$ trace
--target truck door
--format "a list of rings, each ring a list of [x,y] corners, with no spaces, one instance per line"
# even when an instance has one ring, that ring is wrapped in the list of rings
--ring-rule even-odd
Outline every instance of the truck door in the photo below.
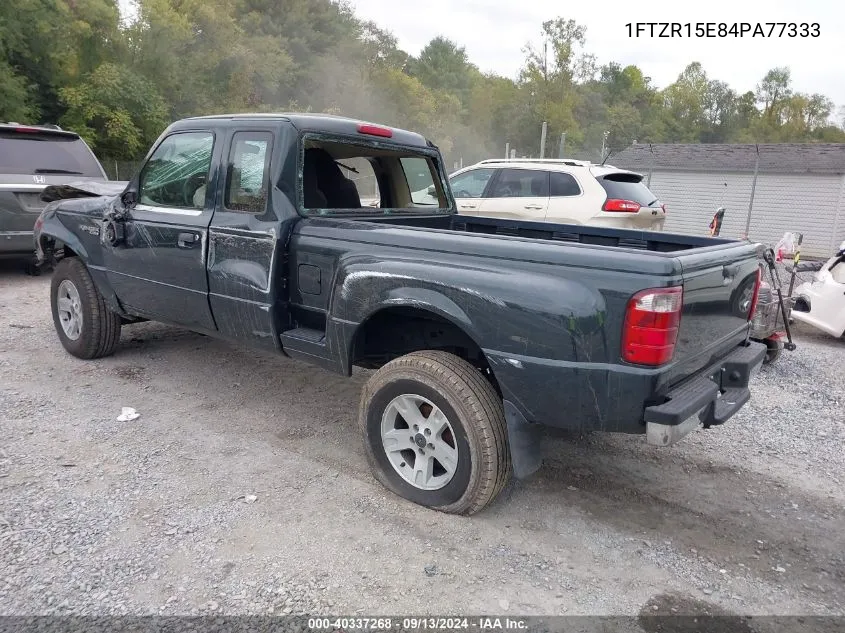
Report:
[[[223,153],[221,176],[218,185],[216,209],[210,223],[208,267],[209,301],[219,331],[226,337],[242,340],[253,346],[277,349],[281,347],[278,335],[288,312],[284,308],[284,274],[282,262],[275,255],[283,252],[281,246],[291,223],[280,224],[274,209],[273,198],[282,194],[270,184],[271,162],[282,158],[274,156],[274,133],[265,122],[257,121],[234,129],[228,134]]]
[[[128,212],[124,224],[125,239],[104,249],[104,264],[112,286],[121,302],[130,307],[131,311],[162,321],[202,330],[215,330],[209,305],[207,280],[204,255],[208,244],[208,228],[213,210],[215,178],[211,168],[220,144],[210,128],[171,133],[159,143],[141,170],[138,182],[137,202]]]

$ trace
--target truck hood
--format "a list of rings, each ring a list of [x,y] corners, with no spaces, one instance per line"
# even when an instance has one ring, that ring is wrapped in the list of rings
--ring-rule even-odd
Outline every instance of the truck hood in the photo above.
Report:
[[[129,181],[111,181],[81,180],[68,183],[48,186],[43,190],[40,197],[42,201],[50,203],[57,200],[86,197],[93,197],[106,196],[110,197],[117,196],[123,192]]]

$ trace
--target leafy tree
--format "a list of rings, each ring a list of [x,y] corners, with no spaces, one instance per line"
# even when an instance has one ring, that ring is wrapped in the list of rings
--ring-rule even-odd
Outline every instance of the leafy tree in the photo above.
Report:
[[[464,48],[442,36],[438,36],[431,40],[422,50],[417,58],[411,61],[409,70],[411,75],[416,77],[427,87],[436,91],[446,91],[461,96],[465,96],[470,87],[472,66],[468,62],[466,53]]]
[[[791,96],[791,74],[789,68],[781,67],[768,71],[761,82],[757,87],[757,101],[763,104],[763,116],[771,120],[777,120],[780,115],[781,108],[785,100]]]
[[[772,68],[753,91],[737,92],[723,82],[709,76],[698,62],[688,65],[674,83],[659,91],[638,66],[610,63],[600,67],[587,49],[586,28],[564,17],[542,22],[539,41],[526,45],[524,63],[517,79],[482,73],[469,59],[461,44],[441,36],[433,38],[414,59],[400,48],[394,35],[371,22],[358,19],[348,2],[319,0],[134,0],[132,18],[121,22],[118,0],[5,0],[0,3],[0,119],[27,122],[57,122],[82,132],[100,155],[121,159],[139,158],[170,119],[206,113],[295,109],[337,113],[419,130],[440,146],[448,162],[502,155],[506,141],[521,155],[538,155],[541,123],[548,122],[547,156],[556,156],[560,135],[566,133],[566,155],[597,158],[603,139],[616,150],[636,139],[641,142],[686,142],[845,141],[845,117],[833,124],[834,105],[825,95],[793,93],[789,68]]]
[[[64,127],[74,129],[102,154],[119,159],[131,159],[142,155],[167,123],[167,109],[164,101],[157,93],[151,82],[133,73],[126,67],[105,63],[89,74],[76,86],[61,88],[60,95],[68,109],[61,122]]]

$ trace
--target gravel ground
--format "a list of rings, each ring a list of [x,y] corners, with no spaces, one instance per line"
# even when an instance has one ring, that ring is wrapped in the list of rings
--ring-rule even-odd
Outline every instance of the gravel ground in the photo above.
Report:
[[[346,379],[291,360],[255,354],[206,337],[157,324],[126,327],[116,356],[93,362],[79,361],[62,351],[49,317],[49,277],[30,278],[7,266],[0,275],[0,614],[174,614],[361,613],[638,614],[644,609],[752,614],[845,614],[845,452],[845,342],[798,328],[798,349],[755,378],[752,402],[724,427],[696,433],[675,447],[657,450],[640,437],[595,435],[549,439],[544,467],[529,480],[512,484],[486,512],[471,518],[449,516],[415,506],[386,492],[369,474],[354,420],[365,371]],[[142,416],[131,422],[116,422],[122,406],[135,407]]]

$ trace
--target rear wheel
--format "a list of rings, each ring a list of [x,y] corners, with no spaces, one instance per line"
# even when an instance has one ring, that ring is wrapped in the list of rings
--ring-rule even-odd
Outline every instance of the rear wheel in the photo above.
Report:
[[[120,338],[121,322],[120,317],[109,309],[97,289],[85,265],[77,257],[63,258],[56,266],[51,282],[51,307],[55,327],[63,347],[71,354],[79,358],[91,359],[110,355],[114,350]]]
[[[402,356],[385,365],[374,374],[363,389],[359,413],[359,426],[363,435],[367,457],[376,478],[392,492],[416,503],[449,513],[472,514],[486,507],[500,492],[510,477],[511,467],[502,402],[492,386],[472,365],[454,355],[438,351],[421,351]]]

